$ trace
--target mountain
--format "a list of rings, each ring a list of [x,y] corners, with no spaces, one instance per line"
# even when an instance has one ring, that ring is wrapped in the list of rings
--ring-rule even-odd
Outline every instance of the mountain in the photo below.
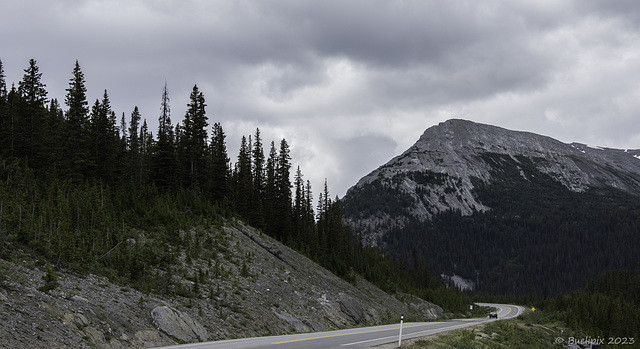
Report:
[[[426,130],[416,143],[403,153],[364,177],[350,189],[342,200],[345,224],[367,244],[378,246],[412,262],[425,261],[435,273],[465,279],[473,283],[475,288],[489,292],[542,293],[573,289],[599,273],[611,268],[634,268],[636,264],[634,248],[640,247],[640,150],[625,150],[595,147],[577,143],[567,144],[551,138],[527,132],[514,131],[454,118]]]
[[[143,348],[193,342],[316,331],[386,323],[397,320],[401,314],[416,320],[434,319],[443,313],[442,308],[415,297],[401,293],[391,296],[361,278],[351,283],[344,281],[300,254],[255,229],[236,221],[220,227],[198,227],[181,233],[199,235],[213,242],[202,247],[202,256],[190,258],[183,251],[167,270],[156,270],[158,278],[167,281],[168,292],[141,291],[103,276],[85,275],[63,270],[53,272],[55,282],[43,280],[49,273],[41,258],[24,255],[13,261],[0,259],[0,308],[4,316],[0,326],[0,348]],[[139,244],[146,234],[140,232]]]

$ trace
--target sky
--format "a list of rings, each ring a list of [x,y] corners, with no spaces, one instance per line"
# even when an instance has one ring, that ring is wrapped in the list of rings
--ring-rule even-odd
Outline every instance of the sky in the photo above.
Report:
[[[312,184],[315,198],[321,191],[326,177],[331,196],[343,196],[359,179],[413,145],[426,129],[450,118],[460,118],[516,130],[534,132],[564,141],[617,148],[640,149],[640,2],[632,0],[602,1],[584,0],[426,1],[328,0],[316,1],[262,0],[251,1],[170,0],[3,0],[0,4],[0,54],[8,86],[21,80],[30,58],[35,58],[50,97],[63,101],[77,59],[85,76],[90,106],[107,90],[115,113],[129,117],[135,105],[156,134],[163,86],[167,82],[173,125],[183,120],[194,84],[204,93],[210,127],[219,121],[227,136],[228,153],[234,163],[242,136],[253,135],[259,127],[267,155],[270,142],[286,139],[291,148],[292,162]]]

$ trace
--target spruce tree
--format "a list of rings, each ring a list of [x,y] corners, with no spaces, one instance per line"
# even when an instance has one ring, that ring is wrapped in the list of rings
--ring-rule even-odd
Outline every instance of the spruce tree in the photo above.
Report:
[[[32,160],[30,163],[31,167],[38,169],[43,165],[43,153],[45,150],[42,146],[41,141],[44,130],[42,123],[46,112],[45,106],[47,93],[45,88],[45,84],[41,81],[42,75],[34,59],[30,59],[29,63],[29,67],[25,69],[22,81],[19,82],[18,91],[24,104],[16,115],[15,125],[16,136],[15,151],[17,157],[26,157]]]
[[[119,146],[119,139],[117,130],[115,113],[111,109],[110,101],[107,90],[105,90],[102,101],[96,100],[92,108],[90,116],[91,162],[96,165],[96,170],[95,177],[100,179],[107,183],[111,183],[115,181],[117,175],[116,171],[118,155],[120,151]]]
[[[275,172],[275,185],[276,195],[274,204],[276,211],[276,234],[282,241],[286,242],[292,235],[292,205],[291,188],[292,186],[290,177],[291,159],[289,146],[285,139],[281,139],[280,146]]]
[[[170,115],[170,100],[168,92],[167,82],[165,81],[162,94],[161,103],[161,113],[159,118],[158,135],[158,139],[168,138],[173,132]]]
[[[236,210],[241,216],[250,221],[252,194],[252,176],[251,155],[251,151],[245,136],[242,136],[240,149],[238,155],[234,177],[235,197]]]
[[[176,153],[174,132],[170,116],[170,101],[168,92],[167,83],[165,82],[162,95],[161,104],[161,111],[159,119],[156,147],[152,161],[152,166],[153,180],[158,187],[167,189],[176,185],[176,175],[178,162]]]
[[[150,176],[151,166],[150,161],[154,147],[153,134],[149,131],[146,119],[144,119],[140,132],[139,140],[140,142],[140,150],[139,165],[140,171],[138,181],[140,185],[146,184],[148,179]]]
[[[50,101],[43,125],[45,130],[42,141],[43,147],[47,151],[43,152],[44,158],[44,172],[49,179],[55,178],[57,175],[57,171],[63,150],[62,145],[64,144],[63,139],[64,117],[64,113],[57,99],[54,98]]]
[[[94,166],[90,163],[88,131],[89,124],[88,113],[89,112],[86,94],[87,90],[85,84],[84,75],[77,60],[73,70],[73,75],[69,82],[69,88],[66,89],[67,93],[65,99],[65,103],[68,107],[66,114],[65,141],[64,164],[70,178],[77,179],[88,176],[89,169]]]
[[[195,84],[190,95],[190,102],[187,106],[188,108],[183,121],[180,149],[182,153],[180,158],[184,160],[183,166],[183,170],[186,176],[185,183],[189,188],[200,188],[203,184],[207,182],[207,172],[205,159],[207,147],[207,135],[206,128],[208,125],[208,121],[205,110],[206,105],[204,97]]]
[[[262,142],[261,136],[259,128],[256,128],[256,130],[252,152],[253,164],[252,174],[253,180],[253,185],[258,194],[261,201],[264,195],[265,179],[265,157]]]
[[[299,165],[296,170],[294,181],[294,186],[295,190],[293,208],[293,230],[295,235],[297,239],[303,240],[303,231],[304,209],[304,193],[305,193],[303,176]]]
[[[41,81],[42,75],[40,72],[35,59],[30,59],[29,63],[29,67],[24,70],[25,73],[22,80],[19,84],[18,91],[29,106],[45,108],[44,107],[46,100],[47,92],[45,88],[46,85]]]
[[[0,148],[5,149],[4,147],[6,146],[5,142],[7,134],[6,130],[7,126],[6,110],[7,98],[7,92],[4,69],[2,62],[0,59]],[[0,156],[3,155],[1,150],[0,152]]]
[[[7,101],[6,100],[7,96],[6,77],[4,70],[3,64],[1,58],[0,60],[0,106],[2,106],[2,103]]]
[[[212,130],[212,137],[209,149],[210,179],[208,187],[210,199],[214,202],[220,202],[229,195],[229,174],[230,176],[229,160],[226,147],[226,136],[220,123],[214,123]]]
[[[16,143],[20,142],[20,136],[18,124],[20,110],[23,103],[21,98],[14,85],[13,84],[11,89],[7,95],[6,104],[4,109],[1,134],[2,140],[0,151],[4,157],[12,158],[16,156]]]
[[[266,230],[270,236],[275,237],[279,236],[278,231],[277,217],[276,216],[277,208],[275,207],[277,195],[276,179],[277,151],[273,140],[270,145],[269,157],[267,159],[265,170],[266,179],[265,182],[264,206],[263,204]]]
[[[129,172],[131,176],[131,181],[135,183],[139,182],[142,174],[141,161],[142,154],[140,140],[139,128],[141,117],[138,107],[136,105],[131,114],[128,132],[129,137],[128,141],[129,157]]]

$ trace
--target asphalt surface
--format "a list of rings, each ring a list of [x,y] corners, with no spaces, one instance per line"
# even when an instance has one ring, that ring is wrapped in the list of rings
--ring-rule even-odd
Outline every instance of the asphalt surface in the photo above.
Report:
[[[265,348],[274,349],[328,349],[335,348],[348,349],[369,348],[384,344],[398,342],[400,323],[392,325],[376,326],[334,331],[301,334],[251,338],[190,344],[167,347],[163,349],[235,349]],[[524,309],[519,306],[498,304],[476,303],[481,306],[491,306],[497,308],[498,319],[479,318],[417,323],[404,323],[402,327],[402,340],[425,336],[476,325],[487,322],[496,321],[517,317]]]

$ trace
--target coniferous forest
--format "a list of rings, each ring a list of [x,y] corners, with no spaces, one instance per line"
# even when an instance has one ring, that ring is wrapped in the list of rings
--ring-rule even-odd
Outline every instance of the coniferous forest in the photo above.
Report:
[[[351,282],[358,274],[389,292],[431,290],[431,300],[446,307],[464,309],[471,299],[459,291],[446,291],[443,284],[432,278],[426,269],[415,263],[411,266],[354,240],[342,223],[340,200],[331,198],[326,181],[315,203],[310,181],[305,181],[301,170],[292,164],[289,145],[285,139],[267,144],[257,128],[253,134],[242,137],[237,159],[233,162],[228,156],[223,126],[207,117],[205,96],[196,85],[192,88],[182,121],[173,124],[168,87],[166,83],[159,98],[158,129],[152,131],[136,106],[128,113],[119,114],[112,110],[108,90],[94,102],[88,101],[86,83],[80,64],[76,61],[71,71],[64,101],[49,98],[37,62],[31,59],[21,81],[8,88],[3,67],[0,60],[0,258],[12,260],[24,254],[33,256],[54,267],[82,273],[97,273],[145,290],[163,290],[152,270],[169,269],[181,252],[195,256],[213,242],[183,232],[195,226],[222,226],[228,219],[239,219],[302,253],[339,276]],[[140,242],[141,231],[146,242]]]

